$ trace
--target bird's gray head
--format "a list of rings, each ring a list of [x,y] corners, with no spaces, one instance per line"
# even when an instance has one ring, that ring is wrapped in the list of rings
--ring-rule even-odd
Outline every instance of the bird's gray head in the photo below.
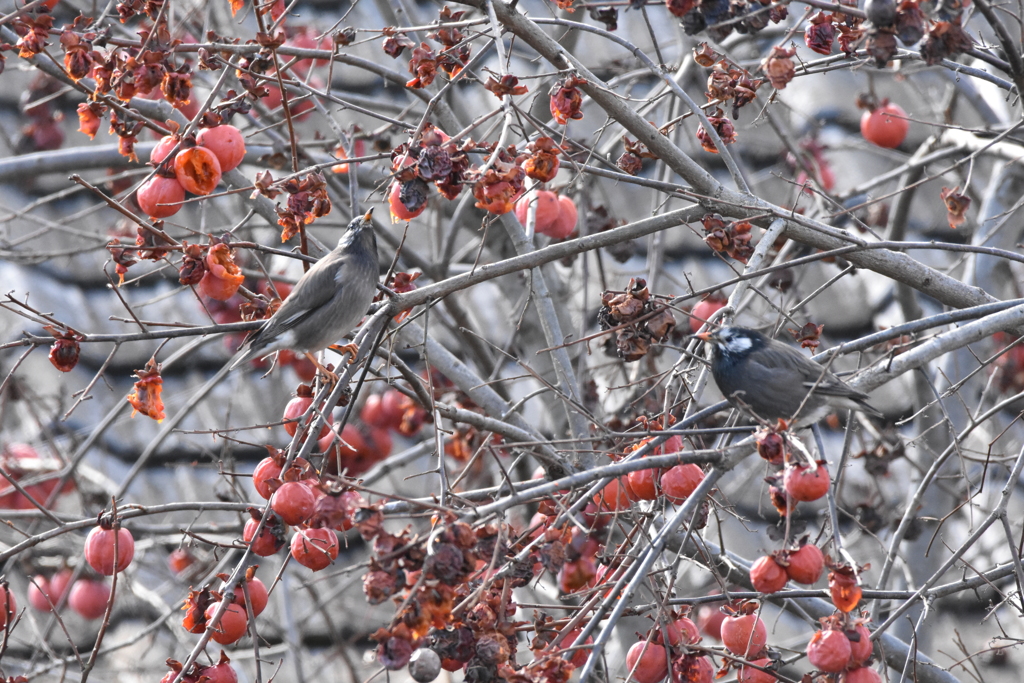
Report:
[[[712,344],[718,352],[727,356],[742,357],[748,354],[753,350],[764,345],[764,337],[755,331],[744,328],[730,326],[696,335],[700,339]]]
[[[356,239],[361,237],[364,240],[372,240],[375,245],[375,237],[372,219],[373,209],[371,208],[362,216],[358,216],[351,221],[339,241],[339,247],[343,247],[351,243]]]

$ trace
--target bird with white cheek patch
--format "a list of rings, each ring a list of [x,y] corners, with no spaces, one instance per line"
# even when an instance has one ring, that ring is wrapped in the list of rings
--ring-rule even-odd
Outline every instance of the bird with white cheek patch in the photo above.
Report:
[[[824,367],[806,357],[796,348],[747,328],[729,326],[695,335],[712,346],[712,374],[721,392],[734,406],[765,420],[772,421],[779,419],[796,420],[798,426],[810,426],[835,409],[852,409],[878,417],[883,416],[866,401],[867,395],[849,386]]]

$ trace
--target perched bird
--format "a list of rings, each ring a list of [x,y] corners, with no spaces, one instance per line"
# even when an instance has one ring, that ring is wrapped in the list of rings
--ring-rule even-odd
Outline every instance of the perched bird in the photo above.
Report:
[[[747,328],[737,327],[721,327],[695,336],[712,345],[712,374],[721,392],[732,404],[765,420],[795,419],[800,426],[810,426],[835,409],[851,409],[882,417],[880,413],[866,402],[867,395],[852,388],[825,368],[805,356],[796,348]]]
[[[303,353],[322,371],[327,372],[316,360],[313,354],[333,344],[351,331],[366,313],[375,294],[379,274],[376,239],[373,228],[371,211],[351,221],[334,250],[321,259],[301,277],[281,306],[265,324],[247,339],[231,364],[232,368],[251,360],[282,350],[288,349]]]

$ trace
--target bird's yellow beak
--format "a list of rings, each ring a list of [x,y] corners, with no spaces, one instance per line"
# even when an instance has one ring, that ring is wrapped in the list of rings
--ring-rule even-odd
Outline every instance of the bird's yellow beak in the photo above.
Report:
[[[711,330],[696,334],[693,336],[705,342],[711,342],[715,333]]]
[[[373,208],[370,208],[365,214],[363,218],[363,220],[368,222],[372,220]]]

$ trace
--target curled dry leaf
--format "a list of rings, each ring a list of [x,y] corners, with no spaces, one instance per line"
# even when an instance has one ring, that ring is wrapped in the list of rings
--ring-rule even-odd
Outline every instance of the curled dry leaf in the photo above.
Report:
[[[207,270],[205,249],[202,245],[196,244],[189,244],[183,240],[182,244],[183,250],[183,255],[182,264],[179,270],[179,283],[186,286],[196,285],[201,281]]]
[[[394,27],[386,27],[381,31],[385,37],[382,46],[385,53],[392,58],[398,58],[406,48],[416,48],[416,43],[409,38],[405,33],[397,32]]]
[[[318,171],[286,180],[283,184],[283,190],[289,194],[286,208],[277,205],[278,223],[283,229],[281,238],[283,243],[299,232],[300,226],[309,224],[331,212],[332,204],[326,189],[326,181],[322,173]]]
[[[47,12],[33,15],[29,14],[20,16],[15,23],[15,28],[21,37],[14,46],[19,50],[19,58],[29,59],[42,52],[48,44],[46,40],[52,28],[53,18]]]

